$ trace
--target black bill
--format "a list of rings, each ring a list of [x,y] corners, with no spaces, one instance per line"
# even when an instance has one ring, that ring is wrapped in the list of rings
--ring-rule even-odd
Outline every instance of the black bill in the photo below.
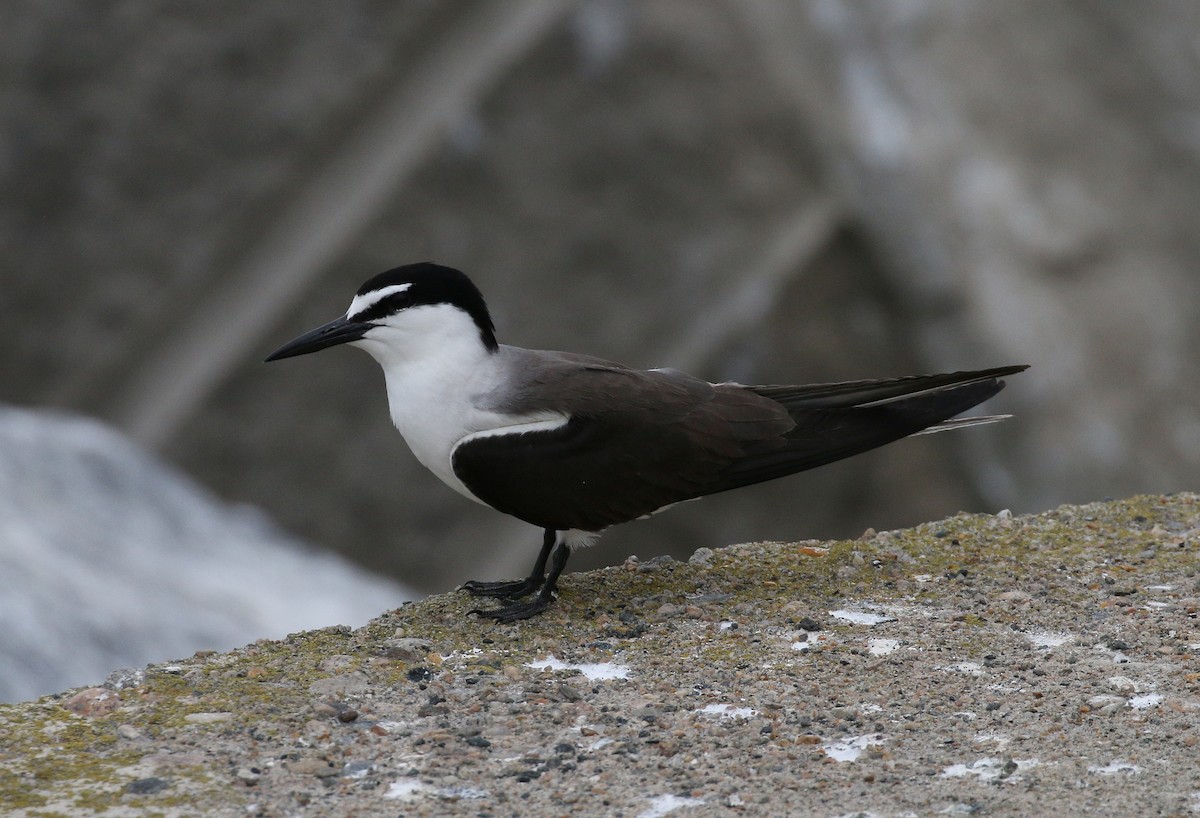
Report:
[[[342,316],[334,320],[303,334],[282,346],[269,355],[265,360],[267,362],[307,354],[329,347],[360,339],[373,325],[367,322],[351,321]]]

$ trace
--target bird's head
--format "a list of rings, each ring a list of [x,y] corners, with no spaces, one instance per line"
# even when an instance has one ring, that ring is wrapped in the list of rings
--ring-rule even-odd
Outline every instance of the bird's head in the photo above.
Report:
[[[493,322],[481,293],[465,274],[455,269],[427,262],[399,266],[375,276],[359,287],[346,314],[293,339],[269,355],[266,362],[306,354],[339,344],[350,343],[363,348],[384,364],[393,359],[418,356],[426,352],[435,354],[446,346],[455,344],[472,345],[487,352],[494,352],[497,348]]]

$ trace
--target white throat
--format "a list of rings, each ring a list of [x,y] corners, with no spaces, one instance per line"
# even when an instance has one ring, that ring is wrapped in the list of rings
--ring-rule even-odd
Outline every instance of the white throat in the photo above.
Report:
[[[370,353],[381,365],[385,378],[391,419],[419,461],[452,488],[476,500],[453,473],[450,457],[454,446],[465,435],[503,425],[496,414],[480,407],[480,397],[492,391],[501,379],[498,355],[488,351],[472,318],[463,311],[446,303],[408,308],[382,322],[353,344]]]

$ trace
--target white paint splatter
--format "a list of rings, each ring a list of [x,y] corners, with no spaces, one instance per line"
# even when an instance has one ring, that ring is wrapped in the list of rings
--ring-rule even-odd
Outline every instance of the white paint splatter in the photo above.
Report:
[[[870,638],[868,641],[868,651],[871,655],[880,656],[887,655],[898,649],[900,645],[900,640],[896,639],[882,638]]]
[[[433,790],[430,786],[419,781],[410,779],[393,782],[383,794],[383,798],[392,800],[411,801]]]
[[[1152,692],[1145,694],[1133,697],[1128,700],[1128,705],[1134,709],[1141,710],[1149,709],[1157,705],[1162,702],[1164,697],[1160,694]]]
[[[856,737],[849,738],[823,744],[822,748],[826,755],[838,762],[855,762],[869,746],[883,744],[886,740],[882,734],[875,733]]]
[[[973,742],[977,744],[990,743],[994,744],[998,749],[1002,749],[1008,745],[1011,741],[1010,737],[1002,734],[991,732],[980,732],[974,737]]]
[[[1119,761],[1113,761],[1103,766],[1092,765],[1088,767],[1088,772],[1093,774],[1108,775],[1123,773],[1137,774],[1142,770],[1139,766],[1129,762]]]
[[[862,611],[836,610],[829,613],[835,618],[856,624],[860,624],[872,626],[884,623],[896,621],[895,617],[867,612]]]
[[[945,767],[940,775],[947,778],[960,778],[968,776],[973,776],[982,781],[1007,780],[1014,780],[1016,772],[1027,770],[1040,765],[1040,761],[1035,758],[1020,760],[1016,759],[1004,760],[992,757],[985,757],[966,764],[956,764]]]
[[[566,663],[549,654],[545,659],[527,663],[526,667],[541,670],[576,670],[581,672],[589,681],[619,679],[627,679],[631,670],[626,666],[609,663],[595,663],[573,664]]]
[[[455,800],[472,800],[488,798],[491,794],[488,790],[476,787],[462,786],[456,787],[438,789],[437,794],[443,798]]]
[[[672,794],[666,794],[653,797],[649,799],[650,807],[637,814],[637,818],[661,818],[679,808],[691,806],[697,806],[705,803],[704,799],[677,796]]]
[[[708,715],[715,716],[726,719],[749,719],[758,714],[757,710],[747,707],[738,707],[728,704],[718,704],[710,704],[693,712],[703,715]]]
[[[1038,647],[1051,648],[1058,647],[1074,640],[1074,635],[1066,632],[1032,631],[1024,634],[1028,640]]]
[[[415,779],[406,779],[392,782],[382,797],[390,800],[413,801],[420,797],[431,795],[437,795],[443,798],[459,800],[482,799],[490,796],[490,792],[484,789],[464,786],[445,788],[436,788]]]

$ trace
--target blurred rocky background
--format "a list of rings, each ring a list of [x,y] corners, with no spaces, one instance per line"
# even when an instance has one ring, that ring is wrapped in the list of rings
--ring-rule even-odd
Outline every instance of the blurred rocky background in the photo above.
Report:
[[[539,543],[536,530],[464,501],[419,467],[389,423],[381,375],[370,357],[348,348],[264,367],[262,356],[296,334],[341,313],[363,279],[399,263],[429,259],[466,269],[489,297],[503,342],[586,352],[638,366],[676,366],[717,381],[774,382],[834,380],[1031,363],[986,410],[1018,415],[1002,425],[908,442],[774,484],[724,495],[610,533],[572,568],[747,540],[850,536],[968,510],[1029,510],[1135,492],[1195,489],[1200,477],[1200,355],[1200,5],[1187,2],[920,0],[539,0],[137,3],[10,0],[0,13],[0,402],[92,414],[229,500],[261,506],[290,532],[427,592],[526,571]]]

